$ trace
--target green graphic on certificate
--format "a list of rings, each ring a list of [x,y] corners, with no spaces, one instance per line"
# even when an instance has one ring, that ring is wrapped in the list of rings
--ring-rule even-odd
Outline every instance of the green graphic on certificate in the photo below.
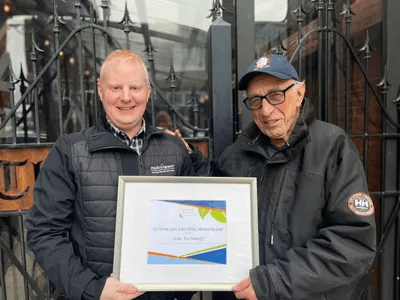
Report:
[[[227,239],[226,228],[226,200],[149,200],[150,211],[149,234],[149,242],[147,264],[191,264],[226,264]]]

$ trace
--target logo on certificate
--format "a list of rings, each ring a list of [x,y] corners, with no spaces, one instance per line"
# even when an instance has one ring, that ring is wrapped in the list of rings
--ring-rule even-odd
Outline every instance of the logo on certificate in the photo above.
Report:
[[[149,221],[149,239],[147,264],[168,265],[218,264],[226,264],[227,238],[227,225],[226,200],[169,200],[159,199],[159,200],[149,200],[150,223]]]

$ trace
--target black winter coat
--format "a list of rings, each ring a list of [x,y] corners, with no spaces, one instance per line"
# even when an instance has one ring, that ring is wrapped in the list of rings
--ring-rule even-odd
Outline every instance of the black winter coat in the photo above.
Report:
[[[148,125],[142,151],[140,156],[103,127],[106,121],[103,117],[97,126],[85,129],[80,132],[61,136],[55,143],[41,169],[34,190],[34,205],[30,210],[26,218],[27,237],[28,245],[56,288],[72,300],[80,300],[84,296],[89,299],[98,297],[102,290],[105,280],[113,272],[113,259],[118,183],[118,175],[141,175],[188,176],[193,174],[191,161],[181,140]]]
[[[376,234],[373,204],[369,195],[364,170],[357,151],[348,135],[339,127],[320,121],[314,121],[310,112],[306,112],[304,106],[294,130],[288,141],[288,145],[275,152],[266,150],[270,143],[269,138],[261,133],[254,123],[245,129],[236,142],[225,150],[215,165],[206,164],[199,155],[192,157],[199,175],[210,173],[221,176],[257,177],[258,199],[260,265],[250,271],[250,278],[258,299],[330,299],[339,300],[352,299],[357,284],[362,276],[368,271],[375,256],[376,244]]]

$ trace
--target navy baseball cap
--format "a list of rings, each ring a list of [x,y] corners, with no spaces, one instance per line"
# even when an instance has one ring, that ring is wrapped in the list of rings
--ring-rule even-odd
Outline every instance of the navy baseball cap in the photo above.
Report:
[[[265,73],[277,77],[281,79],[294,79],[300,81],[296,70],[290,62],[282,55],[272,54],[274,55],[270,55],[264,56],[253,62],[248,69],[246,74],[239,80],[238,85],[238,90],[246,90],[249,82],[255,75]]]

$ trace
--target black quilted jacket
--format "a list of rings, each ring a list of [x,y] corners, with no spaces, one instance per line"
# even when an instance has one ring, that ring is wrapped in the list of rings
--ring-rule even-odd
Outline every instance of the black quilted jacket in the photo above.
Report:
[[[34,253],[39,263],[44,269],[56,288],[70,299],[97,298],[100,294],[106,278],[112,273],[118,182],[119,175],[142,175],[187,176],[192,175],[192,164],[183,143],[177,138],[147,125],[143,149],[140,156],[105,129],[105,118],[103,117],[95,127],[85,129],[80,132],[61,136],[54,145],[42,167],[34,189],[34,205],[30,210],[26,218],[26,222],[28,246]]]

